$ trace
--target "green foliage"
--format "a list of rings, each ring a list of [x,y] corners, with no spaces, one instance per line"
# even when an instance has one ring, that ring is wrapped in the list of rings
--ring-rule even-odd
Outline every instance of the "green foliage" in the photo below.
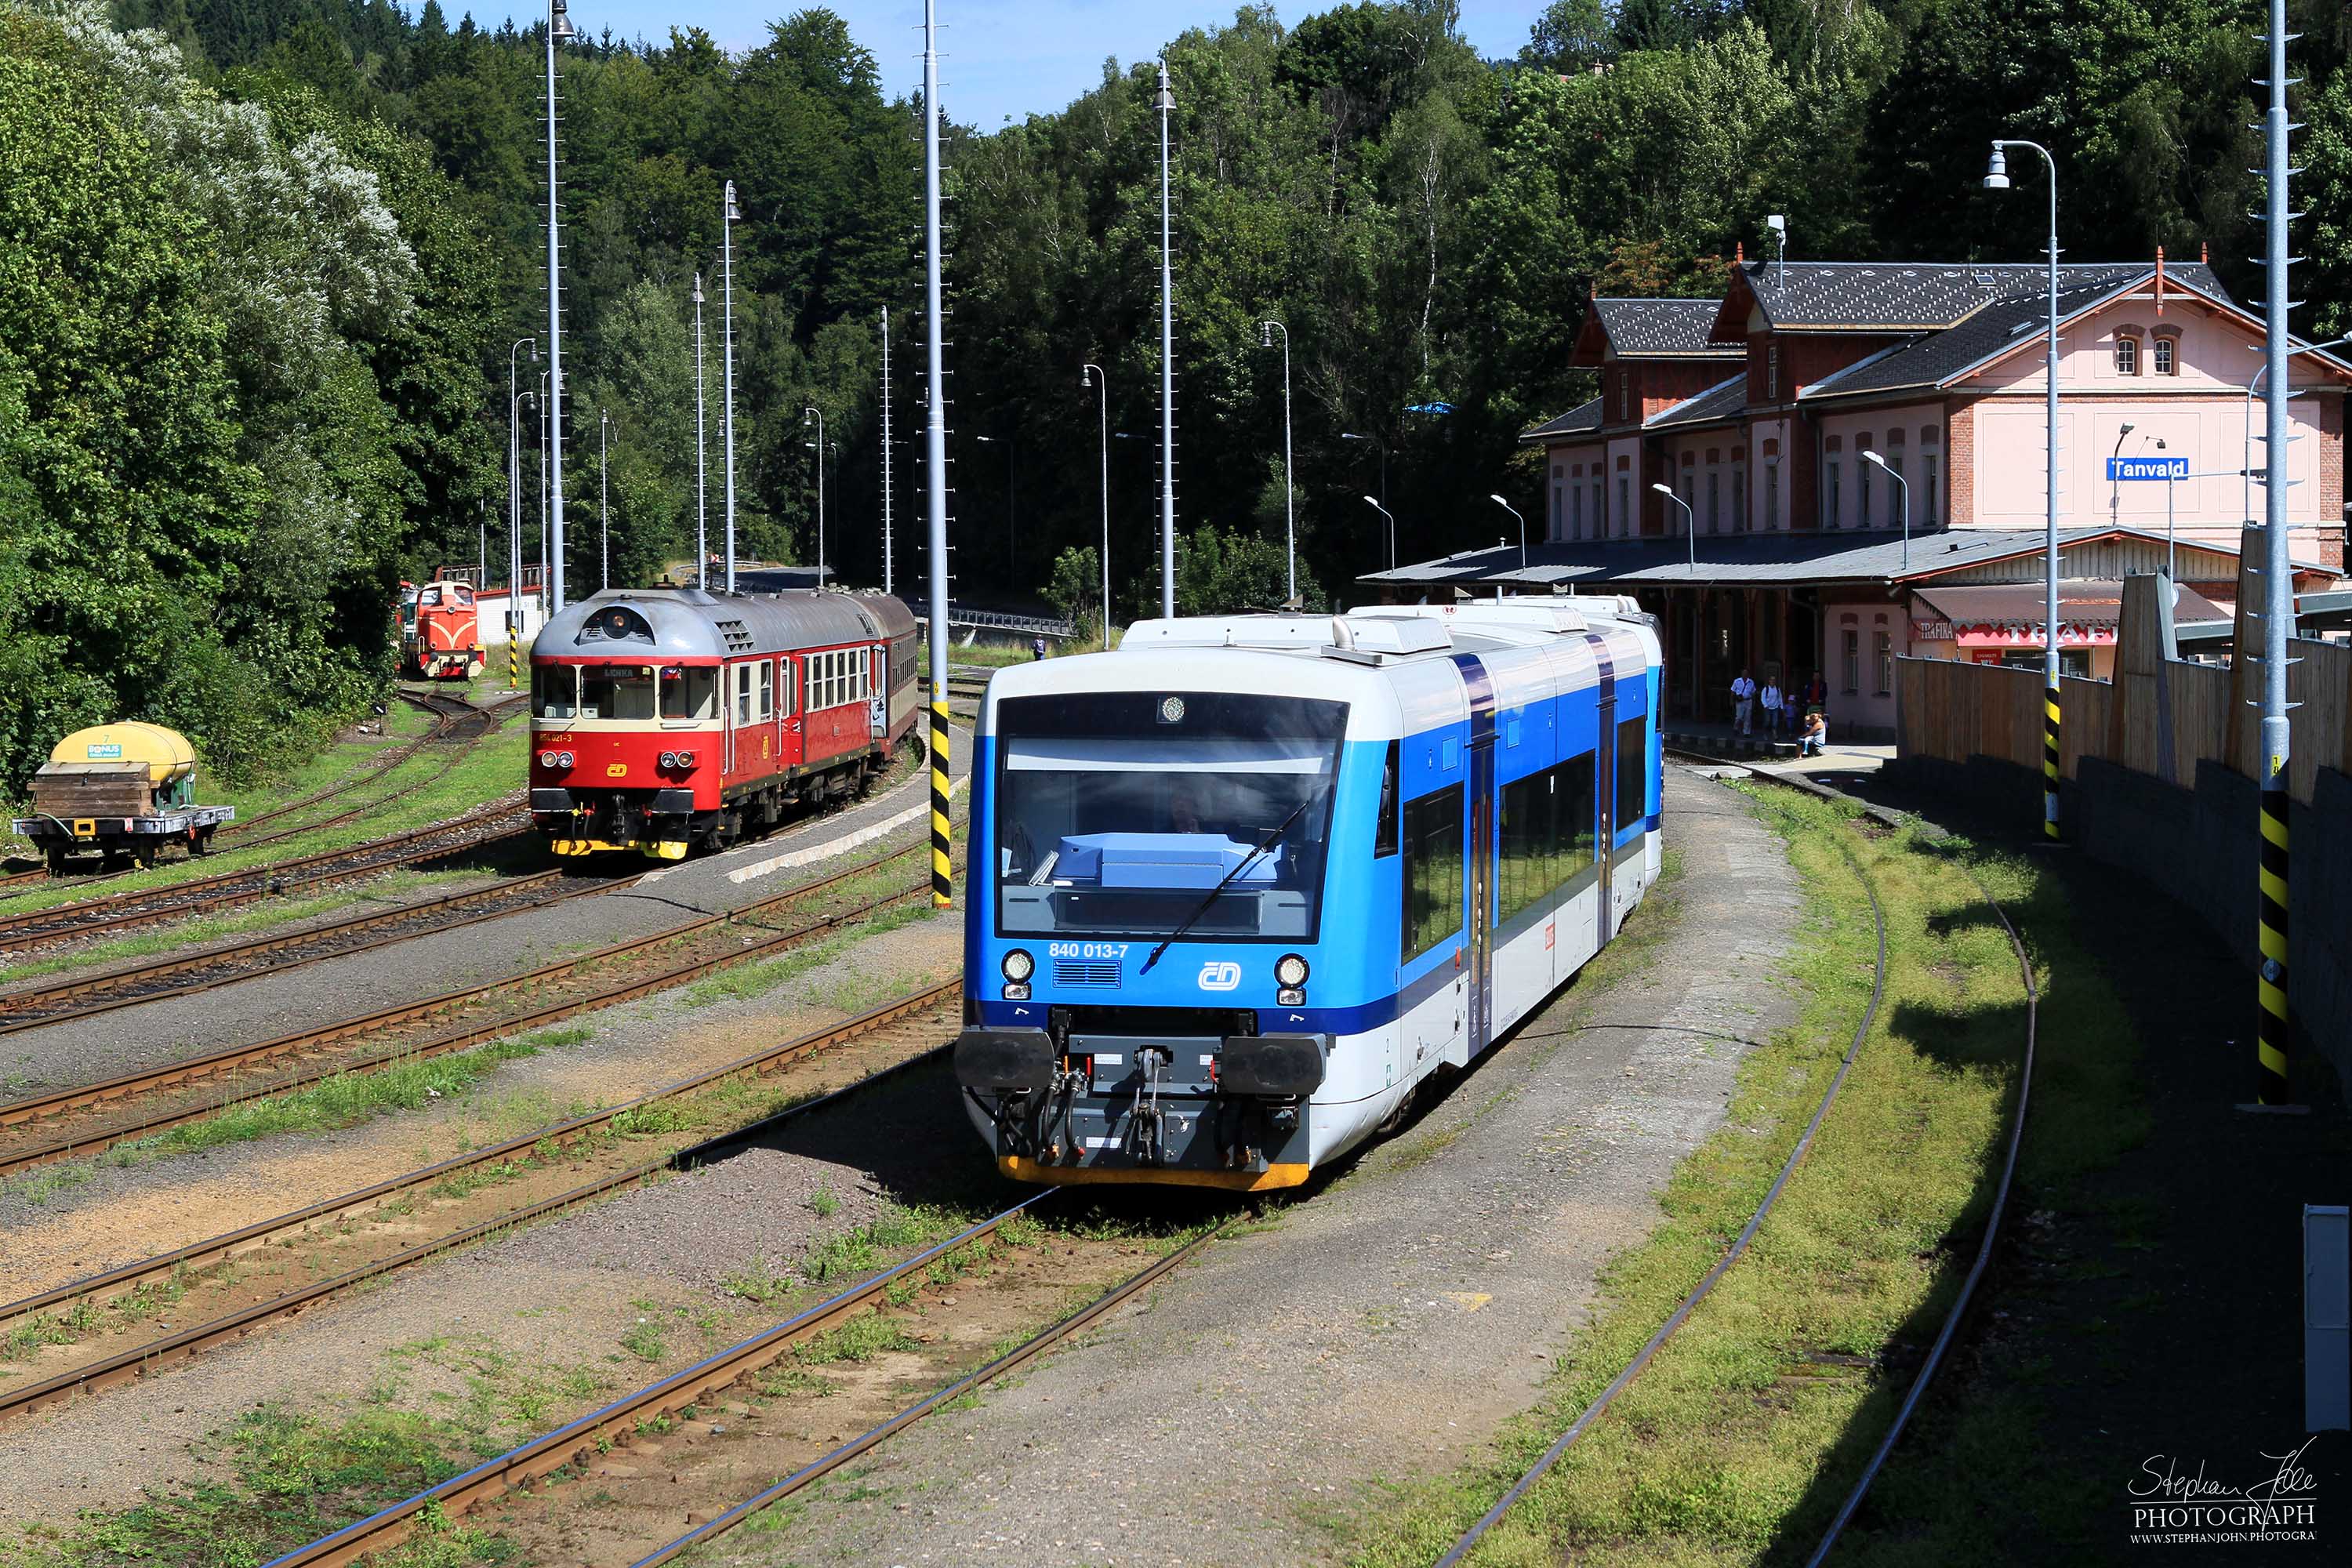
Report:
[[[1095,546],[1076,546],[1064,549],[1055,558],[1045,594],[1047,600],[1066,618],[1079,626],[1099,626],[1102,613],[1101,557]],[[1082,633],[1078,640],[1086,640]]]

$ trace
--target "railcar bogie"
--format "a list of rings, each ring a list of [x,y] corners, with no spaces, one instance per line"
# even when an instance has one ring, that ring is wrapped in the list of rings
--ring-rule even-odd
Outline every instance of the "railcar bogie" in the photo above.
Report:
[[[1043,1182],[1170,1182],[1250,1190],[1294,1184],[1402,1116],[1419,1085],[1475,1059],[1605,945],[1659,872],[1655,628],[1627,600],[1580,599],[1139,623],[1116,652],[1004,670],[992,682],[977,731],[966,940],[966,1026],[955,1047],[956,1070],[975,1124],[1008,1175]]]
[[[732,595],[693,589],[607,590],[553,616],[534,645],[530,809],[560,857],[625,848],[672,860],[695,848],[719,848],[778,825],[791,810],[845,799],[871,785],[913,728],[918,648],[913,616],[898,599],[879,594],[807,590]]]

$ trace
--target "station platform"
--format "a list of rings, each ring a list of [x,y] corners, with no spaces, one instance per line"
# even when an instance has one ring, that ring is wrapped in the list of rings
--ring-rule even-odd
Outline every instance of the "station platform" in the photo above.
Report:
[[[1821,756],[1801,759],[1794,738],[1738,734],[1731,725],[1671,720],[1661,731],[1665,750],[1776,771],[1812,773],[1874,772],[1896,754],[1893,744],[1839,742],[1833,729]]]

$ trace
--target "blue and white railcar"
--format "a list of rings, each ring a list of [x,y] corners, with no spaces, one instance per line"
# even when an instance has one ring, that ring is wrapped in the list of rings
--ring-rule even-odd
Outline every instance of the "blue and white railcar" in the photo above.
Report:
[[[1431,1074],[1466,1064],[1530,1013],[1604,945],[1659,873],[1658,638],[1630,600],[1579,598],[1360,609],[1341,616],[1231,616],[1139,622],[1117,651],[1012,668],[992,679],[976,731],[963,1028],[954,1063],[972,1116],[1005,1173],[1022,1180],[1162,1182],[1254,1190],[1293,1185],[1393,1119]]]

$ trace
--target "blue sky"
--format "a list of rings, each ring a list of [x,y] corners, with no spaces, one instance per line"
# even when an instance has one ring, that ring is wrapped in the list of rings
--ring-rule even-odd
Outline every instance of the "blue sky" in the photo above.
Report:
[[[953,118],[988,131],[1010,117],[1056,110],[1096,84],[1107,56],[1127,63],[1154,56],[1160,45],[1188,27],[1228,22],[1238,0],[1160,0],[1145,5],[1109,0],[940,0],[942,101]],[[730,50],[753,47],[764,39],[768,22],[803,7],[793,0],[708,0],[683,5],[649,4],[647,0],[571,0],[574,23],[592,35],[609,27],[621,36],[664,39],[670,26],[701,26]],[[919,85],[921,0],[829,0],[879,63],[887,90],[894,96]],[[1487,58],[1517,54],[1544,0],[1464,0],[1463,31]],[[510,13],[536,19],[540,8],[442,0],[453,18],[469,11],[488,25]],[[1275,7],[1286,24],[1330,5],[1282,1]]]

